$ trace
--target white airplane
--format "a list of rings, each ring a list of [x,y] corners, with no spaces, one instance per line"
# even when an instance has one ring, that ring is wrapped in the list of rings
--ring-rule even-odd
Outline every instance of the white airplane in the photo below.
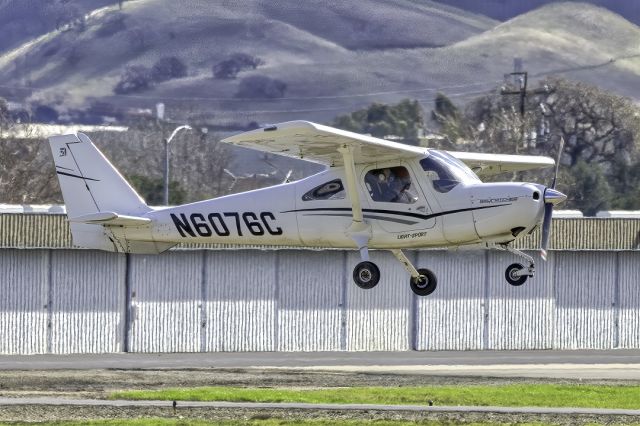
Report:
[[[49,139],[75,245],[86,248],[128,253],[160,253],[179,243],[209,243],[292,246],[358,249],[362,258],[352,271],[355,284],[364,289],[376,287],[380,278],[380,270],[369,258],[369,249],[389,250],[404,266],[410,275],[410,287],[416,295],[425,296],[433,292],[437,284],[436,276],[428,269],[417,269],[401,251],[410,248],[475,246],[505,250],[522,257],[526,264],[514,263],[506,269],[505,276],[510,285],[520,286],[535,273],[534,259],[509,244],[531,232],[543,221],[542,256],[546,255],[553,206],[567,198],[552,187],[529,183],[483,183],[472,169],[483,176],[509,171],[518,171],[554,166],[554,159],[544,157],[451,152],[405,145],[304,121],[291,121],[235,135],[223,141],[228,143],[326,164],[324,171],[299,181],[173,207],[151,209],[86,136],[82,133],[54,136]]]

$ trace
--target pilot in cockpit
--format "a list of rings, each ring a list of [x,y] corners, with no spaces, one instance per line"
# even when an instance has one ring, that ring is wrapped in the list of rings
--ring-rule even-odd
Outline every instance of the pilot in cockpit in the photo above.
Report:
[[[395,174],[395,178],[393,183],[394,189],[394,196],[391,200],[392,202],[407,203],[409,204],[415,202],[417,198],[411,191],[411,178],[409,173],[407,169],[403,167],[398,167]]]
[[[367,187],[373,200],[381,202],[406,203],[415,203],[416,197],[411,190],[411,178],[407,169],[401,166],[396,167],[372,170],[367,173],[366,180]]]

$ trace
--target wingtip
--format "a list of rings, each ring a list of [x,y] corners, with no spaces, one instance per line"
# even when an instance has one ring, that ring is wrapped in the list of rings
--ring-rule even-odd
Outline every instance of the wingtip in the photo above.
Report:
[[[290,121],[278,123],[271,123],[255,129],[235,134],[221,140],[221,142],[228,143],[235,143],[247,140],[248,137],[257,137],[261,138],[264,132],[283,131],[294,129],[319,129],[321,125],[309,121],[301,120],[293,120],[295,121]]]

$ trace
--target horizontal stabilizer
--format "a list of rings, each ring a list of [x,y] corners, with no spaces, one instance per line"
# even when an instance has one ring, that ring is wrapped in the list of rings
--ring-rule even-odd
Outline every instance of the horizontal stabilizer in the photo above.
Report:
[[[147,218],[132,216],[118,214],[114,212],[97,212],[68,219],[72,222],[90,224],[113,225],[114,226],[143,226],[151,223],[151,219]]]

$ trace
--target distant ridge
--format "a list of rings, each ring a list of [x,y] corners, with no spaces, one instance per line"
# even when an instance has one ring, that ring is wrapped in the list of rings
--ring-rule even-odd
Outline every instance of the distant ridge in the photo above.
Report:
[[[640,61],[640,28],[610,11],[587,4],[561,3],[549,5],[502,23],[430,1],[406,0],[363,0],[344,6],[345,2],[284,0],[274,3],[263,1],[242,1],[221,7],[219,2],[138,0],[127,2],[121,13],[115,4],[91,16],[84,31],[54,31],[0,56],[0,97],[8,89],[17,97],[28,83],[33,90],[30,101],[52,104],[58,109],[85,108],[97,99],[119,107],[154,108],[156,102],[164,102],[172,116],[194,112],[220,126],[305,119],[327,123],[339,114],[359,109],[373,102],[394,102],[407,97],[420,100],[428,110],[437,91],[442,91],[460,104],[498,86],[504,74],[512,71],[514,57],[520,57],[533,78],[557,73],[640,99]],[[146,90],[117,96],[112,91],[126,65],[152,66],[160,57],[177,56],[187,65],[188,76],[160,83]],[[240,72],[236,79],[213,79],[211,66],[238,52],[260,58],[261,66]],[[275,97],[238,96],[240,84],[245,77],[269,78],[283,83],[282,93]]]

